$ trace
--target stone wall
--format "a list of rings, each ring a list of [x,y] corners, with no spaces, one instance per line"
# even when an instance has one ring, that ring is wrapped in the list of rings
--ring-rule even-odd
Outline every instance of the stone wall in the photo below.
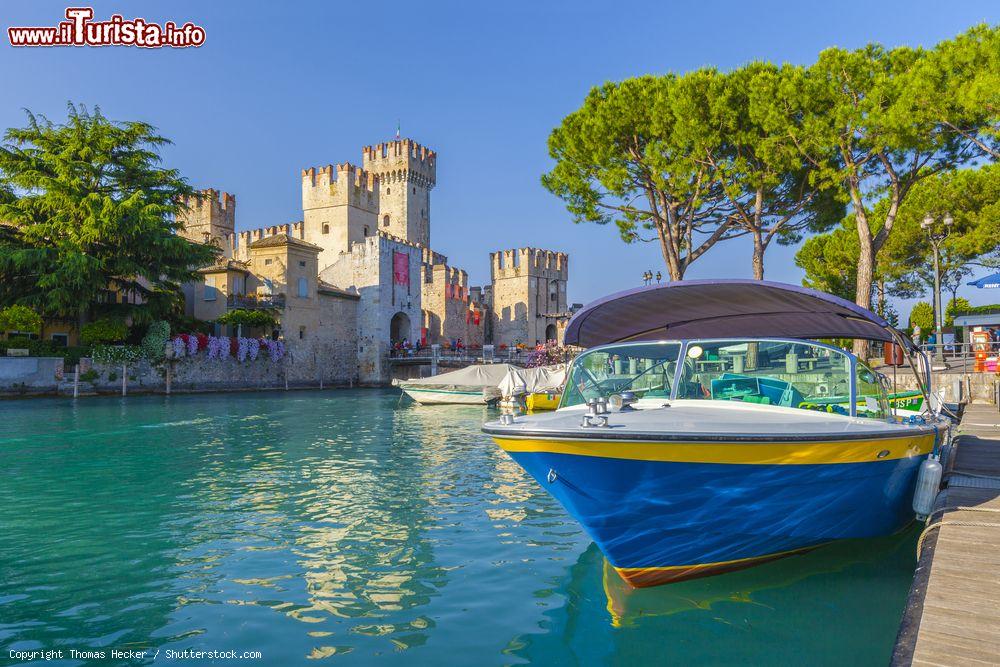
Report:
[[[357,311],[357,351],[360,384],[373,385],[386,384],[389,380],[388,356],[391,340],[407,338],[411,341],[418,339],[422,318],[421,304],[422,294],[421,263],[422,252],[419,246],[380,234],[353,245],[349,253],[342,253],[334,264],[321,272],[320,277],[324,282],[356,292],[359,296]],[[393,263],[396,252],[407,256],[408,268],[407,284],[401,284],[394,279]]]
[[[12,395],[42,393],[53,392],[63,378],[64,370],[64,359],[57,357],[0,357],[0,395],[8,394]]]

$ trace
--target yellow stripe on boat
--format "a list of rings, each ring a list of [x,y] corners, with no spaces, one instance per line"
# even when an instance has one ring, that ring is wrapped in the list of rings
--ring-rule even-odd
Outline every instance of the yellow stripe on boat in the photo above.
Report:
[[[747,464],[783,464],[788,465],[858,463],[906,458],[929,453],[933,447],[935,436],[932,432],[903,437],[807,442],[662,442],[611,440],[588,440],[517,438],[493,437],[497,444],[506,451],[515,453],[522,452],[564,454],[592,457],[650,461],[696,463]]]

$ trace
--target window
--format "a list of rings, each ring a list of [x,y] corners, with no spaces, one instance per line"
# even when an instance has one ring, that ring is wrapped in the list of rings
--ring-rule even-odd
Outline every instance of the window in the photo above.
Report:
[[[271,258],[267,258],[264,260],[264,264],[266,265],[270,265],[272,264],[272,260]]]
[[[415,194],[416,194],[416,189],[414,186],[412,189],[412,193]]]
[[[207,276],[205,280],[204,297],[204,301],[215,301],[217,297],[217,291],[215,277],[213,276]]]
[[[301,267],[305,267],[306,265],[306,261],[299,261],[299,266]]]
[[[693,341],[688,344],[681,377],[677,390],[677,398],[690,399],[736,401],[814,410],[846,415],[850,413],[850,387],[851,359],[845,352],[806,342],[764,341]]]
[[[670,398],[680,347],[679,342],[665,343],[648,343],[598,348],[583,354],[574,361],[568,377],[560,408],[585,403],[587,399],[600,397],[623,391],[634,391],[639,398]]]
[[[366,238],[370,235],[370,231],[368,225],[363,226],[363,234]]]
[[[390,223],[390,217],[388,214],[383,216],[383,225],[384,227],[388,227]]]
[[[322,234],[329,234],[330,228],[329,224],[323,224],[322,229]]]
[[[887,397],[879,375],[863,362],[859,360],[856,365],[856,394],[857,416],[884,419],[889,414]]]
[[[305,338],[306,328],[305,326],[300,326],[299,331],[299,339],[303,339]]]
[[[298,297],[308,298],[308,283],[306,278],[300,277],[297,284],[298,288]]]
[[[391,193],[391,188],[387,188],[386,191],[386,195],[392,194]]]
[[[61,347],[68,347],[68,342],[69,338],[67,333],[54,333],[51,335],[51,339],[54,345]]]

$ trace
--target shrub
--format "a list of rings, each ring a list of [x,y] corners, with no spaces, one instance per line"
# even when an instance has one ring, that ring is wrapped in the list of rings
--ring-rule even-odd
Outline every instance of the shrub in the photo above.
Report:
[[[162,360],[165,355],[165,347],[170,337],[170,331],[169,324],[165,321],[155,321],[149,326],[145,336],[142,341],[141,346],[143,356],[151,361],[157,362]]]
[[[40,333],[43,323],[42,318],[35,312],[26,306],[20,305],[13,305],[0,310],[0,333],[13,330],[36,334]]]
[[[125,345],[119,345],[115,346],[107,345],[99,345],[94,348],[92,356],[95,362],[112,365],[116,365],[133,363],[142,357],[142,351],[139,346]]]
[[[217,324],[233,326],[256,327],[274,327],[277,323],[275,317],[269,312],[258,310],[235,309],[228,312],[216,319]]]
[[[81,329],[80,336],[82,341],[87,344],[94,345],[105,345],[120,342],[124,340],[127,334],[127,328],[124,322],[119,320],[105,319],[95,321],[85,324]]]
[[[81,382],[93,382],[97,380],[99,376],[96,370],[90,369],[80,374],[79,378]]]

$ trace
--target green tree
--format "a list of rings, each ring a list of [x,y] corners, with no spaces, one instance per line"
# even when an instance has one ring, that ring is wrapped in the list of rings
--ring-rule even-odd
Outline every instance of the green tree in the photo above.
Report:
[[[787,120],[774,96],[761,93],[781,84],[780,79],[793,74],[795,68],[780,68],[770,63],[754,62],[726,74],[705,70],[681,77],[678,83],[678,129],[689,134],[691,146],[700,146],[695,155],[702,154],[727,200],[733,221],[750,235],[753,243],[752,265],[754,278],[764,279],[764,255],[772,240],[784,245],[800,242],[803,233],[825,231],[843,219],[844,208],[833,189],[824,187],[815,167],[807,161],[791,139]]]
[[[817,62],[797,76],[783,77],[767,94],[774,95],[792,123],[791,136],[805,157],[817,168],[819,180],[840,183],[850,203],[859,240],[855,300],[861,307],[870,307],[878,256],[892,233],[901,206],[916,182],[966,162],[980,150],[971,137],[955,132],[941,121],[939,108],[950,108],[944,92],[934,87],[926,51],[906,48],[887,50],[876,44],[852,51],[836,48],[822,52]],[[963,120],[967,127],[988,128],[991,114],[981,109]],[[884,211],[874,211],[875,202],[886,199]]]
[[[548,138],[549,153],[557,163],[542,179],[543,186],[564,201],[575,223],[616,224],[624,242],[658,241],[671,280],[682,280],[688,267],[718,242],[746,233],[733,220],[731,207],[714,174],[714,167],[702,158],[707,146],[718,139],[689,123],[677,127],[686,110],[703,99],[703,90],[695,85],[680,85],[677,75],[645,76],[605,84],[591,90],[580,109],[568,115]],[[688,84],[705,73],[696,72],[686,76]]]
[[[997,267],[1000,248],[1000,165],[987,165],[978,169],[963,169],[937,174],[916,184],[899,211],[896,231],[884,248],[880,264],[896,296],[911,297],[928,293],[933,287],[933,248],[926,231],[920,226],[924,217],[930,213],[940,224],[945,215],[950,215],[953,221],[948,236],[939,244],[942,284],[955,300],[959,288],[976,267]],[[875,206],[880,212],[888,204],[884,201]]]
[[[0,334],[10,331],[39,334],[43,325],[43,319],[34,311],[26,306],[18,305],[12,305],[0,310]]]
[[[915,104],[926,111],[948,130],[970,141],[988,157],[1000,160],[1000,29],[982,23],[954,39],[940,43],[922,64],[923,72],[916,79],[925,85],[911,87],[907,92],[913,96]]]
[[[915,304],[912,308],[909,317],[909,324],[910,328],[920,327],[922,339],[926,339],[927,335],[934,329],[934,315],[933,308],[930,303],[921,301]]]
[[[971,303],[966,299],[961,297],[957,297],[950,300],[945,310],[945,326],[950,327],[954,325],[955,314],[967,312],[972,308]]]
[[[113,122],[98,111],[69,105],[67,121],[59,125],[29,112],[27,127],[9,129],[0,148],[0,235],[0,304],[21,303],[46,314],[77,316],[82,323],[91,314],[128,314],[137,322],[166,313],[182,299],[179,284],[196,279],[195,269],[211,262],[218,250],[178,237],[179,196],[193,193],[175,169],[160,168],[158,150],[170,142],[143,122]],[[109,289],[134,296],[138,304],[112,304],[107,297]]]

